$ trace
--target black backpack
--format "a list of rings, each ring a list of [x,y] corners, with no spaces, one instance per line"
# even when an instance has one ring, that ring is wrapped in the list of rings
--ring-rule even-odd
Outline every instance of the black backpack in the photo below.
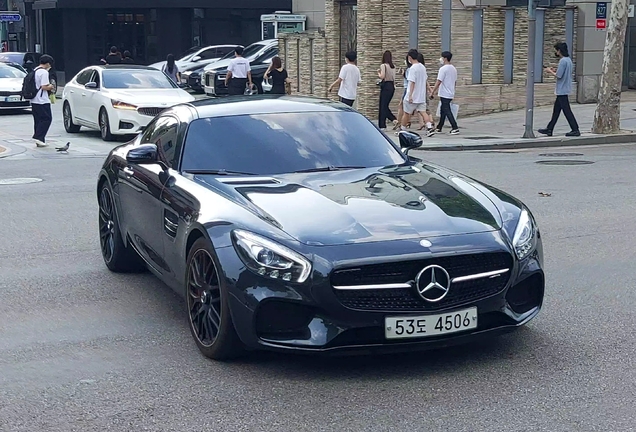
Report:
[[[35,77],[36,71],[40,68],[36,68],[28,73],[23,80],[22,89],[21,93],[23,98],[28,100],[34,99],[37,95],[40,89],[38,89],[36,85]]]

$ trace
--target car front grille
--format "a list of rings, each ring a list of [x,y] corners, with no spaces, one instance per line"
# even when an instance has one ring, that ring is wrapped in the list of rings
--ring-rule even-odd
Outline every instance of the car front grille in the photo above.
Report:
[[[0,97],[19,96],[21,96],[21,91],[13,91],[9,92],[5,91],[0,91]]]
[[[162,107],[144,107],[138,109],[139,114],[154,117],[161,113],[162,111],[166,109],[165,107],[161,108]]]
[[[421,298],[415,287],[414,281],[418,273],[427,266],[434,264],[441,266],[448,272],[451,279],[499,270],[507,269],[512,270],[512,256],[507,253],[486,253],[480,254],[441,257],[428,259],[369,265],[336,270],[332,273],[331,282],[335,287],[411,283],[412,287],[408,288],[364,289],[333,289],[334,293],[343,306],[358,310],[381,311],[421,311],[443,309],[469,303],[501,292],[505,287],[510,277],[511,270],[493,278],[482,278],[452,283],[446,297],[437,303],[428,302]]]

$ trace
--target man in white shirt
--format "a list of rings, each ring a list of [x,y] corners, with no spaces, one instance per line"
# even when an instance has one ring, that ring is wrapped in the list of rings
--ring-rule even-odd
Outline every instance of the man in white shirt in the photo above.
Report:
[[[454,135],[459,134],[459,130],[451,108],[451,103],[455,95],[455,91],[457,76],[457,70],[451,63],[452,53],[448,51],[443,51],[439,60],[441,66],[438,73],[437,81],[433,89],[434,94],[437,90],[441,102],[439,123],[436,128],[436,132],[441,132],[447,117],[451,125],[450,135]]]
[[[354,51],[349,51],[345,56],[346,64],[342,66],[338,79],[328,88],[330,93],[336,85],[339,85],[339,89],[338,93],[341,102],[349,106],[353,106],[357,95],[357,88],[361,80],[359,68],[354,64],[357,59],[357,53]]]
[[[408,86],[406,94],[403,101],[403,106],[404,114],[402,117],[402,123],[401,130],[406,130],[406,126],[410,123],[410,117],[417,112],[421,113],[423,117],[427,119],[426,125],[427,131],[427,136],[432,136],[435,132],[430,118],[427,114],[427,98],[429,94],[430,87],[428,83],[428,76],[425,66],[418,60],[422,58],[416,49],[411,49],[408,53],[408,60],[411,65],[408,76]]]
[[[49,93],[54,88],[49,81],[49,71],[53,62],[53,58],[46,54],[41,56],[40,60],[40,64],[35,70],[35,85],[38,91],[35,97],[31,100],[31,107],[34,120],[34,133],[33,138],[37,147],[46,147],[45,139],[52,121],[51,103]]]
[[[235,58],[231,60],[228,66],[228,71],[225,80],[225,84],[228,89],[229,95],[241,95],[245,94],[246,87],[252,87],[252,79],[250,62],[243,57],[244,47],[238,46],[235,50]]]

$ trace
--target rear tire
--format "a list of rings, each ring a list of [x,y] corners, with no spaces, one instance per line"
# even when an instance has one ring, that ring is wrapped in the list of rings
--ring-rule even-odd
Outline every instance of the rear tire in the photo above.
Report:
[[[188,254],[185,292],[189,326],[193,337],[197,346],[203,355],[214,360],[229,360],[235,358],[244,352],[244,347],[237,334],[233,323],[228,303],[229,293],[221,275],[219,263],[213,248],[207,239],[201,237],[193,245]]]
[[[99,121],[98,119],[100,129],[101,137],[103,141],[113,141],[114,137],[111,132],[110,124],[108,116],[106,109],[102,107],[99,113]]]
[[[65,129],[67,133],[79,133],[81,126],[74,124],[70,104],[65,100],[63,107],[63,120]]]
[[[123,241],[120,229],[118,224],[117,211],[114,203],[112,190],[106,181],[99,189],[99,224],[100,244],[103,258],[106,265],[110,271],[119,273],[130,272],[142,272],[147,269],[145,264],[141,258],[134,249],[130,245],[126,246]]]

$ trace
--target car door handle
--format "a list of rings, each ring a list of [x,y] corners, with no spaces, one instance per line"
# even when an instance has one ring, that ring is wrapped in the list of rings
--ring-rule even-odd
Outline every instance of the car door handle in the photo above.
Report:
[[[86,93],[82,93],[82,97],[85,97],[86,95]]]
[[[134,172],[132,168],[128,167],[124,168],[122,170],[127,177],[131,177],[134,176]]]

